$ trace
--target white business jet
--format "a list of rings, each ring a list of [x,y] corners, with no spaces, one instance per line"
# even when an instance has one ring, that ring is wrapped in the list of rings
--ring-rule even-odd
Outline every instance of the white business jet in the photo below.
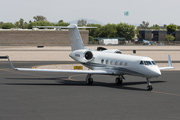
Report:
[[[41,69],[21,68],[14,68],[14,67],[10,60],[8,56],[3,57],[7,58],[9,62],[11,67],[15,70],[22,71],[28,71],[55,72],[59,72],[76,73],[87,74],[86,81],[88,85],[92,85],[93,84],[93,80],[92,75],[96,74],[109,75],[113,75],[118,77],[115,80],[116,84],[122,84],[123,79],[125,79],[123,75],[132,75],[136,76],[145,77],[147,81],[148,87],[147,85],[147,90],[152,90],[153,88],[150,82],[150,78],[155,78],[161,75],[161,70],[173,69],[171,59],[169,54],[168,59],[168,67],[158,67],[155,62],[151,58],[132,55],[128,55],[122,54],[121,50],[113,49],[105,50],[103,49],[100,51],[93,50],[85,47],[82,41],[81,37],[79,33],[78,28],[85,28],[83,27],[76,27],[78,26],[74,24],[66,27],[54,26],[43,26],[43,28],[53,28],[60,29],[64,28],[69,29],[69,33],[71,45],[72,52],[69,56],[76,61],[89,68],[91,70],[69,70],[49,69]],[[37,27],[41,27],[42,29],[42,26],[35,26]]]

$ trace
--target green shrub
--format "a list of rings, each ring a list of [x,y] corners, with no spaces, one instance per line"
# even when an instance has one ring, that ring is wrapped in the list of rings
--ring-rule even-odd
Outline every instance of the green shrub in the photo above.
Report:
[[[3,23],[1,27],[3,28],[1,29],[8,29],[15,28],[15,25],[11,23]]]
[[[176,31],[177,27],[176,25],[171,24],[166,27],[167,31],[174,32],[172,31]]]

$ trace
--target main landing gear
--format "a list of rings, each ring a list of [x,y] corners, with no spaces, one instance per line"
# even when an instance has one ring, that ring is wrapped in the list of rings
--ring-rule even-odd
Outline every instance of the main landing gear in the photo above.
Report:
[[[122,76],[120,76],[115,79],[115,83],[118,85],[121,85],[123,81],[123,79],[126,79]]]
[[[86,78],[86,81],[87,85],[92,85],[93,83],[93,77],[92,79],[91,74],[88,74]]]
[[[149,78],[146,78],[148,86],[147,87],[148,92],[149,91],[153,90],[152,84],[150,82]]]
[[[90,76],[93,74],[88,74],[86,77],[86,81],[87,85],[92,85],[93,83],[93,78]],[[115,79],[115,83],[118,85],[121,85],[123,81],[124,78],[125,80],[124,76],[119,76]],[[148,92],[149,91],[153,90],[153,88],[149,78],[146,78],[148,86],[147,87]]]

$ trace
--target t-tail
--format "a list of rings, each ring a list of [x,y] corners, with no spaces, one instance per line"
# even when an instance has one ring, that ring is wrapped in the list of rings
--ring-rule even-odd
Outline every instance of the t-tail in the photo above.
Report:
[[[86,49],[86,48],[83,43],[82,39],[79,32],[77,25],[70,25],[68,26],[69,32],[69,34],[71,45],[72,52],[73,51],[80,49]]]
[[[78,28],[98,28],[96,27],[77,27],[77,25],[76,24],[72,24],[66,27],[62,26],[32,26],[36,28],[38,27],[43,28],[49,28],[64,29],[62,28],[67,29],[69,29],[69,34],[71,46],[72,51],[78,50],[81,49],[89,49],[84,46],[84,45],[80,34]]]

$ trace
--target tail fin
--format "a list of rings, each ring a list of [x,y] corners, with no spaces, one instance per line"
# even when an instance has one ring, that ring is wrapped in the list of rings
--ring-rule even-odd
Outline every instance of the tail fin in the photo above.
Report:
[[[73,51],[80,49],[87,49],[84,45],[82,41],[82,39],[79,32],[78,28],[98,28],[96,27],[77,27],[77,25],[75,24],[73,24],[66,27],[62,26],[33,26],[33,28],[38,28],[36,27],[45,28],[55,28],[60,29],[64,28],[69,29],[69,33],[70,39],[72,52]]]
[[[69,30],[69,34],[71,45],[71,47],[72,51],[80,49],[86,49],[86,47],[84,47],[84,45],[82,41],[82,39],[79,32],[77,25],[70,25],[67,27]]]

